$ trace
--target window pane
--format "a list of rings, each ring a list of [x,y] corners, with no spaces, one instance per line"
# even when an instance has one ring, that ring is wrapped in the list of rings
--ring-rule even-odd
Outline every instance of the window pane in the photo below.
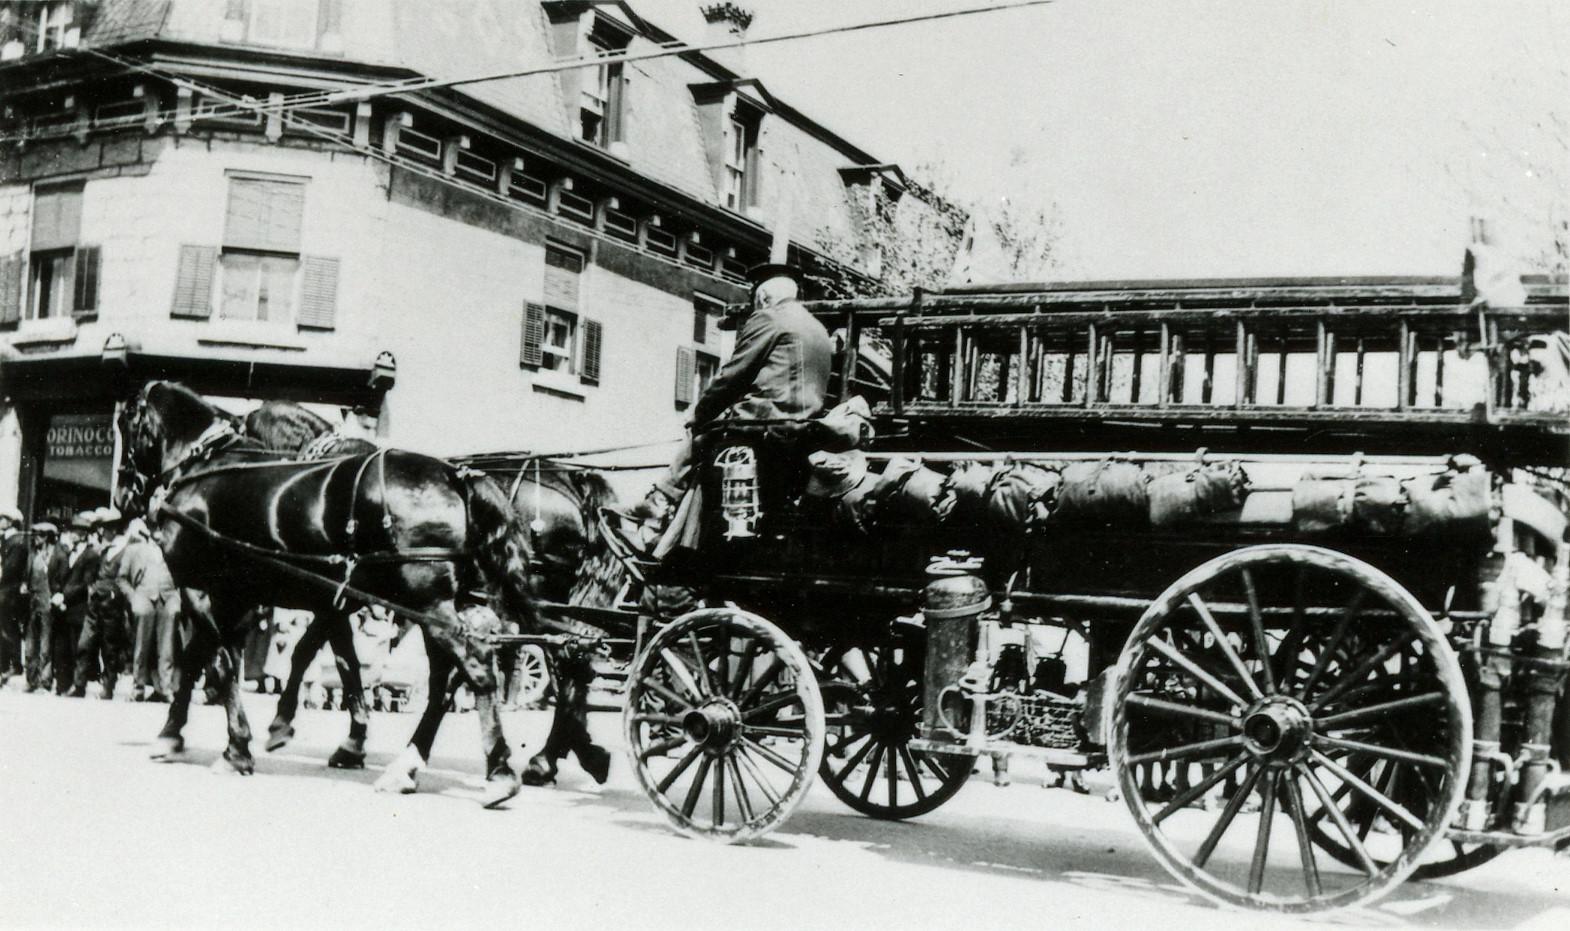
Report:
[[[32,266],[29,313],[35,318],[42,319],[63,316],[70,312],[67,303],[70,290],[71,253],[40,254],[36,253],[32,256]]]
[[[288,322],[293,319],[295,285],[300,261],[290,257],[268,256],[262,259],[256,319]]]
[[[257,320],[257,305],[260,288],[260,274],[261,256],[241,253],[224,253],[221,258],[223,294],[220,309],[220,316],[225,319],[244,320]]]
[[[291,252],[298,252],[303,211],[304,187],[302,183],[245,178],[230,178],[224,245],[230,248]]]
[[[696,358],[695,370],[696,374],[696,389],[695,396],[701,396],[715,376],[718,368],[718,362],[716,357],[700,354]]]
[[[571,373],[574,369],[573,361],[576,330],[576,320],[573,316],[554,310],[547,310],[542,345],[542,368]]]

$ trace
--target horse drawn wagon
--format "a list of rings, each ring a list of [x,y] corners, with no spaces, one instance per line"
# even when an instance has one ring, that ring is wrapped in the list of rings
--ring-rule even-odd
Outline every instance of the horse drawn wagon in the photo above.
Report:
[[[1370,902],[1415,872],[1429,877],[1469,868],[1512,846],[1563,845],[1570,836],[1570,700],[1565,699],[1567,578],[1564,287],[1540,282],[1521,308],[1462,303],[1454,279],[1044,288],[940,293],[812,305],[842,345],[837,392],[870,398],[878,437],[867,450],[815,449],[812,425],[723,422],[706,436],[708,469],[674,552],[657,564],[619,548],[645,588],[641,613],[653,616],[630,667],[624,718],[630,764],[654,804],[682,833],[733,841],[757,837],[783,822],[817,777],[852,808],[878,818],[906,818],[934,810],[961,789],[977,757],[1029,757],[1064,773],[1106,767],[1155,856],[1181,881],[1222,904],[1299,913]],[[697,610],[664,609],[697,597]]]

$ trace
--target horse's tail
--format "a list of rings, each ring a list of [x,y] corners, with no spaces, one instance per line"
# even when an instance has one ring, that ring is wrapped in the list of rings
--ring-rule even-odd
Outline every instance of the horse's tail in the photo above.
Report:
[[[537,628],[537,614],[531,589],[529,567],[530,554],[527,533],[510,506],[505,492],[493,481],[482,473],[461,469],[458,474],[464,486],[468,515],[467,533],[470,546],[498,613],[529,630]]]

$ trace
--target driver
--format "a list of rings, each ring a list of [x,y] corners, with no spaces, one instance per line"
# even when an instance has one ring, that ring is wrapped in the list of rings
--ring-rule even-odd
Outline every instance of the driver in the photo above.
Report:
[[[834,344],[824,327],[798,300],[800,287],[797,269],[781,264],[764,264],[748,272],[752,286],[751,305],[736,318],[726,318],[720,326],[735,326],[738,330],[734,352],[694,404],[686,436],[666,476],[655,484],[644,500],[624,514],[635,521],[662,526],[691,482],[694,462],[694,441],[706,426],[725,417],[746,420],[805,420],[821,412],[829,386]]]

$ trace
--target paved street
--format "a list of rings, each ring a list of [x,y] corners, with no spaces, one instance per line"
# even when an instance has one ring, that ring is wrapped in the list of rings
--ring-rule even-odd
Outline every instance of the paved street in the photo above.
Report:
[[[473,801],[479,769],[473,716],[451,717],[420,795],[397,797],[373,793],[369,785],[414,726],[414,715],[377,714],[372,722],[372,770],[344,773],[321,766],[346,726],[341,712],[302,711],[297,742],[281,754],[259,756],[256,776],[247,779],[208,771],[224,740],[219,709],[194,707],[187,762],[159,765],[145,758],[165,707],[21,694],[13,685],[0,691],[0,863],[0,924],[24,926],[387,926],[783,928],[995,928],[1065,926],[1147,928],[1212,927],[1223,914],[1177,888],[1144,849],[1121,804],[1031,786],[1032,771],[1016,771],[1016,786],[996,789],[980,776],[944,809],[913,824],[884,824],[854,816],[820,788],[784,828],[756,846],[726,849],[674,836],[637,790],[619,757],[609,785],[597,788],[574,768],[555,789],[526,790],[503,811],[483,811]],[[1333,922],[1445,928],[1565,927],[1570,920],[1570,860],[1532,851],[1504,857],[1466,876],[1439,883],[1409,883],[1378,908]],[[548,717],[535,711],[508,717],[512,740],[538,746]],[[253,729],[265,731],[273,699],[246,695]],[[600,713],[593,724],[602,738],[616,743],[617,718]],[[1287,920],[1249,918],[1251,927],[1286,926]]]

